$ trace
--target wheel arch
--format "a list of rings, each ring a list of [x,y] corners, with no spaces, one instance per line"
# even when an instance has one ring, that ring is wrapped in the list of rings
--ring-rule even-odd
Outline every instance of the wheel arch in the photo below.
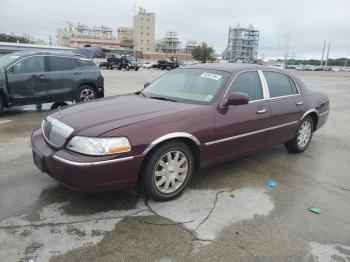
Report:
[[[97,92],[97,87],[95,83],[91,82],[82,82],[80,83],[79,83],[77,88],[81,88],[79,87],[86,85],[86,86],[90,86],[90,87],[94,88],[95,92]]]
[[[315,129],[312,131],[316,131],[317,126],[319,117],[319,115],[316,109],[311,109],[307,111],[306,111],[302,117],[300,121],[304,119],[306,116],[310,116],[312,118],[314,125],[313,129]]]
[[[152,154],[152,152],[153,152],[163,145],[170,142],[177,141],[181,142],[187,145],[190,149],[193,155],[194,159],[194,166],[195,170],[199,170],[200,160],[200,151],[199,147],[201,143],[200,142],[196,137],[188,133],[178,132],[174,132],[176,133],[171,133],[158,138],[151,143],[150,144],[143,152],[144,158],[142,163],[141,166],[140,172],[138,177],[138,181],[140,181],[141,174],[145,164],[146,164],[147,160]]]

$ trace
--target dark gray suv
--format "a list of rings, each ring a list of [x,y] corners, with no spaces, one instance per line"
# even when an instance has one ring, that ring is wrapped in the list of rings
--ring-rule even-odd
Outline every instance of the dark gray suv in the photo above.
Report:
[[[77,102],[82,102],[104,97],[104,79],[101,74],[99,68],[90,60],[76,54],[48,52],[36,52],[25,51],[8,54],[0,57],[0,115],[4,108],[21,105],[36,104],[38,109],[44,103],[48,103],[53,102],[56,106],[68,101]]]

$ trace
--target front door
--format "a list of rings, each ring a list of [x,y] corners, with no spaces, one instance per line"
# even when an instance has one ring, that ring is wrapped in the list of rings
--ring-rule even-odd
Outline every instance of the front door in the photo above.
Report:
[[[249,104],[225,107],[221,104],[216,116],[216,140],[209,144],[209,146],[213,146],[215,151],[216,161],[224,161],[263,147],[268,144],[268,129],[270,125],[270,110],[268,101],[266,100],[262,85],[261,80],[257,71],[246,71],[238,74],[231,85],[225,97],[227,98],[230,93],[237,92],[247,93],[249,100]]]
[[[49,80],[48,73],[45,66],[45,60],[44,56],[33,56],[21,60],[8,69],[7,73],[8,89],[14,105],[37,104],[48,102],[49,98]]]

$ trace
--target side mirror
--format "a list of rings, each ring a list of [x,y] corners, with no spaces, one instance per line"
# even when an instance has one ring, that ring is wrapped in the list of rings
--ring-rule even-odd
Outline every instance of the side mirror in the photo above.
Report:
[[[151,84],[149,82],[145,82],[147,83],[144,83],[144,88],[145,88]]]
[[[231,93],[224,104],[224,106],[238,105],[242,105],[250,103],[249,102],[249,98],[247,94],[245,93],[237,92],[233,92],[235,93]]]

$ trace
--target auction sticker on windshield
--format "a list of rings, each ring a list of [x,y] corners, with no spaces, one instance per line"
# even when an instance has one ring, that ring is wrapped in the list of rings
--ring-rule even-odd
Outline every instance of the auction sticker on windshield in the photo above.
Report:
[[[219,80],[222,76],[221,75],[205,72],[201,75],[201,77],[215,80]]]

